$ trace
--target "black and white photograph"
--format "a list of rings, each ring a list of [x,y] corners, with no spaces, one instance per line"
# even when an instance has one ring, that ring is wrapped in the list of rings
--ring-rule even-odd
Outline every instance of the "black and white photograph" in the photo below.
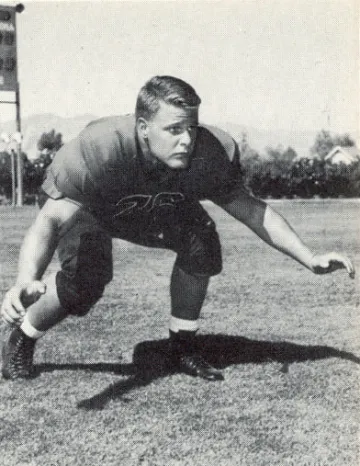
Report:
[[[0,415],[1,465],[15,466],[360,466],[360,291],[358,273],[360,262],[360,111],[359,6],[357,0],[134,0],[24,1],[0,0]]]

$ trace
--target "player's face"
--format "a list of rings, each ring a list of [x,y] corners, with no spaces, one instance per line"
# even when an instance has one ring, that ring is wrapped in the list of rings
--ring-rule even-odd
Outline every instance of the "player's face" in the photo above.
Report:
[[[161,102],[158,112],[153,116],[151,120],[146,121],[146,131],[148,147],[152,155],[173,169],[183,169],[187,168],[191,154],[194,148],[198,123],[198,108],[181,108]]]

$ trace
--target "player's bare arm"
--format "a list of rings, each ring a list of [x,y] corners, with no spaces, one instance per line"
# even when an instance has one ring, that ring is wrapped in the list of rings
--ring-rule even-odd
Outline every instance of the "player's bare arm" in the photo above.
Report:
[[[3,320],[10,324],[18,324],[22,319],[25,314],[25,308],[37,300],[40,296],[46,292],[45,284],[41,280],[43,274],[52,258],[58,242],[58,234],[60,229],[63,224],[71,219],[79,209],[79,206],[64,199],[56,200],[48,199],[44,206],[40,211],[35,221],[28,231],[22,244],[19,257],[18,274],[15,285],[7,292],[4,298],[1,310]]]
[[[331,252],[323,254],[314,254],[303,242],[298,235],[286,220],[270,206],[261,200],[254,197],[244,190],[238,195],[236,199],[226,204],[220,204],[222,208],[235,218],[246,225],[268,244],[296,260],[316,274],[323,274],[332,272],[336,270],[345,268],[352,279],[355,274],[355,269],[350,259],[336,252]]]

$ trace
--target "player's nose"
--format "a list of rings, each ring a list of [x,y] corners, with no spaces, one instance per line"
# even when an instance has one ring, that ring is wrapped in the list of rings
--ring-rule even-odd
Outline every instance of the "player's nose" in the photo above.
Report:
[[[180,144],[184,146],[190,146],[192,141],[192,137],[191,132],[189,129],[185,129],[181,134],[180,139]]]

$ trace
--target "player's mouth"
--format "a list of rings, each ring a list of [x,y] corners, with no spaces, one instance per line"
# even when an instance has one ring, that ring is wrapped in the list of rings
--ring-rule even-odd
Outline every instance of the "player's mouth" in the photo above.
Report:
[[[174,164],[173,168],[181,169],[185,169],[187,168],[189,164],[190,154],[189,152],[177,152],[179,153],[174,153],[171,158]]]
[[[173,156],[175,158],[180,158],[180,159],[184,158],[188,158],[190,154],[189,152],[176,152],[178,153],[174,153]]]

